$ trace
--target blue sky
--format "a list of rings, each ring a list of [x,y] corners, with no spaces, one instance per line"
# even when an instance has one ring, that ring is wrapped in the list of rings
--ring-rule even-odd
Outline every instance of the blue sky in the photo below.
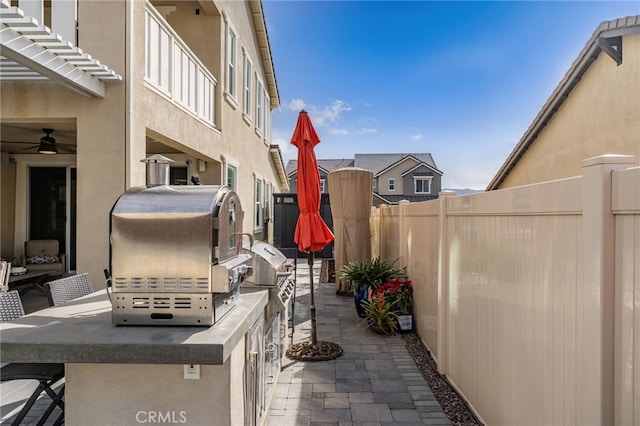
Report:
[[[263,0],[263,4],[282,107],[272,114],[272,142],[280,144],[285,161],[296,158],[296,148],[289,143],[300,109],[308,110],[321,142],[316,148],[316,157],[325,159],[352,158],[355,153],[430,152],[443,175],[443,188],[484,189],[490,181],[601,22],[640,13],[640,1],[317,1]]]

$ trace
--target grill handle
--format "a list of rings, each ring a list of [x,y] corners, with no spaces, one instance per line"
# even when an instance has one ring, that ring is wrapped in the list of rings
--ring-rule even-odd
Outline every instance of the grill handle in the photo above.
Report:
[[[105,286],[106,292],[110,302],[110,304],[112,304],[112,300],[110,292],[110,290],[112,283],[111,276],[109,270],[105,268],[103,271],[105,276]]]

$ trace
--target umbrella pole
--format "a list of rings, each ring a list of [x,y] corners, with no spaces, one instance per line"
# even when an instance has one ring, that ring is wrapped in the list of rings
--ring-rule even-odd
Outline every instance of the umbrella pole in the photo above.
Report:
[[[314,256],[312,251],[307,251],[307,259],[309,268],[310,280],[310,304],[311,326],[311,336],[312,344],[317,346],[317,340],[316,317],[316,308],[314,298],[313,268]]]

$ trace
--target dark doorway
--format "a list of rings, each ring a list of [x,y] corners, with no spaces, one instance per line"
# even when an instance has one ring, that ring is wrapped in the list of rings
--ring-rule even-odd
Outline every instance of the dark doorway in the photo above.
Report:
[[[29,172],[29,228],[28,239],[58,239],[61,253],[66,253],[69,264],[69,271],[76,269],[76,169],[65,167],[30,167]]]

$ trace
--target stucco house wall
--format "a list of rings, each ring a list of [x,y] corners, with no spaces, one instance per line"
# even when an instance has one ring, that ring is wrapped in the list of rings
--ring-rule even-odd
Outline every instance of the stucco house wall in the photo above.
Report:
[[[107,84],[105,98],[88,97],[53,82],[2,82],[0,120],[15,122],[75,123],[77,138],[77,155],[11,154],[12,164],[2,167],[3,227],[2,256],[19,256],[28,234],[28,169],[34,165],[55,165],[77,167],[77,271],[89,271],[95,288],[102,287],[102,271],[109,263],[109,231],[110,211],[119,196],[129,188],[145,184],[145,165],[139,161],[149,156],[148,146],[151,140],[162,143],[167,149],[163,154],[181,164],[191,163],[188,174],[200,177],[202,184],[225,184],[225,166],[228,161],[237,167],[237,189],[244,211],[243,232],[254,232],[255,204],[255,179],[260,177],[273,193],[284,190],[270,152],[270,117],[263,132],[256,131],[255,120],[243,116],[242,90],[243,74],[243,52],[250,57],[254,72],[267,90],[267,79],[250,8],[247,2],[212,2],[206,4],[207,13],[195,14],[193,9],[201,3],[185,2],[166,16],[174,28],[217,80],[215,128],[202,122],[170,100],[167,95],[152,87],[145,79],[145,1],[82,1],[78,10],[79,46],[124,77],[121,82]],[[232,24],[237,35],[236,68],[236,102],[228,102],[223,95],[225,88],[225,19]],[[276,93],[267,110],[267,118],[278,101]],[[129,48],[125,35],[132,30],[134,35]],[[14,204],[14,212],[6,212]],[[15,197],[9,198],[13,189]]]
[[[498,189],[564,178],[581,174],[581,160],[605,154],[630,154],[640,159],[640,33],[636,32],[622,36],[622,62],[619,66],[606,52],[600,52],[597,58],[590,66],[566,99],[537,137],[498,185],[490,184],[489,189]]]
[[[377,175],[378,183],[377,190],[376,192],[382,195],[397,195],[405,193],[404,180],[401,174],[406,170],[403,168],[392,168],[381,174]],[[395,183],[395,187],[393,191],[389,189],[389,179],[394,179]],[[410,162],[413,167],[416,163],[412,160],[407,160],[403,165]]]

